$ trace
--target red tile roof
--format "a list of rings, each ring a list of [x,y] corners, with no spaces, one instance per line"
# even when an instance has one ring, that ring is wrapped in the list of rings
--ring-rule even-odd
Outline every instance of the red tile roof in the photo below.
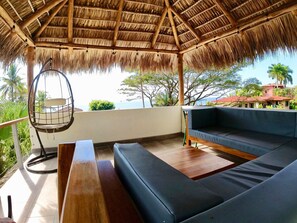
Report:
[[[226,103],[243,102],[259,102],[276,101],[288,101],[292,99],[288,97],[274,96],[258,96],[254,97],[236,96],[232,96],[230,97],[223,98],[213,101],[215,103]]]

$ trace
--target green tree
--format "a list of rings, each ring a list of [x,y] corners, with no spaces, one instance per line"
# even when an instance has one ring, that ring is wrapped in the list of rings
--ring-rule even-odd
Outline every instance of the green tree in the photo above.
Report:
[[[12,137],[12,130],[10,126],[0,129],[0,175],[3,173],[16,163],[16,157],[14,149],[14,145]],[[5,101],[7,102],[2,101],[0,104],[0,123],[1,123],[27,116],[28,114],[27,110],[27,106],[25,102],[15,102]],[[23,155],[27,155],[31,149],[31,143],[29,130],[28,121],[24,121],[17,124],[19,138],[21,151]]]
[[[268,67],[268,69],[267,73],[268,73],[270,78],[275,79],[276,79],[276,84],[280,84],[280,85],[284,84],[285,86],[289,83],[293,84],[293,79],[291,75],[293,72],[289,67],[284,65],[280,63],[276,64],[272,64],[272,65]]]
[[[136,73],[123,81],[122,86],[125,86],[119,90],[121,93],[129,95],[131,100],[138,99],[142,93],[147,99],[149,99],[151,106],[169,106],[176,105],[178,102],[179,88],[178,73],[168,74],[170,73],[152,74],[149,73],[140,75]],[[198,73],[189,69],[184,70],[184,89],[185,104],[190,105],[194,104],[199,100],[215,95],[219,97],[235,89],[240,83],[241,79],[237,72],[240,70],[243,65],[235,65],[228,69],[218,70],[214,70]],[[142,83],[142,88],[140,84],[140,83]]]
[[[2,78],[2,80],[4,83],[0,88],[1,93],[2,91],[2,96],[4,99],[8,99],[10,101],[14,102],[18,100],[24,100],[24,94],[26,94],[26,90],[25,85],[22,81],[21,77],[19,76],[18,75],[19,70],[15,64],[11,64],[8,69],[5,75],[6,76]]]
[[[119,91],[120,93],[125,94],[128,96],[128,100],[134,100],[141,99],[144,95],[149,101],[152,108],[154,105],[154,100],[155,98],[158,94],[161,88],[161,86],[153,84],[155,80],[155,74],[150,73],[146,73],[140,74],[140,72],[135,72],[135,73],[127,78],[122,82],[121,86],[123,86]]]
[[[92,100],[89,105],[91,111],[102,110],[110,110],[115,109],[114,103],[104,100]]]
[[[241,89],[239,89],[236,91],[236,95],[239,96],[251,97],[256,96],[261,96],[262,94],[262,86],[261,88],[262,83],[256,78],[250,78],[244,81],[243,81]]]

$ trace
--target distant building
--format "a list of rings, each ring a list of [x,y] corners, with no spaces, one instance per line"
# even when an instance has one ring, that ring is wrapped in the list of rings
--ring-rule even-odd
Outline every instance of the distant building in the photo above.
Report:
[[[289,109],[289,102],[292,98],[287,97],[275,96],[274,93],[274,89],[278,88],[283,89],[284,85],[283,85],[270,84],[262,86],[264,91],[262,92],[263,96],[248,97],[242,96],[234,96],[223,98],[213,101],[214,104],[218,105],[236,107],[257,108],[265,108],[268,106],[276,107],[280,106],[286,109]]]

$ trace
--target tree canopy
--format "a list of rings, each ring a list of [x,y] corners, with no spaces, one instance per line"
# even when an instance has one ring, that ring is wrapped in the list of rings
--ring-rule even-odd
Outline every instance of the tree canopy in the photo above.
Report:
[[[0,87],[0,90],[2,94],[2,98],[6,99],[10,101],[14,102],[18,100],[23,100],[24,95],[26,94],[26,90],[25,85],[22,81],[22,79],[18,74],[19,70],[17,66],[18,65],[12,64],[8,67],[6,74],[4,75],[6,76],[0,79],[5,83]]]
[[[267,73],[268,73],[270,78],[275,79],[276,79],[276,84],[280,84],[280,85],[284,84],[286,86],[288,83],[293,84],[293,79],[291,75],[294,72],[289,67],[284,65],[280,63],[276,64],[272,64],[272,65],[268,67],[268,69]]]
[[[130,100],[140,99],[143,94],[148,99],[152,107],[155,106],[167,106],[176,105],[178,102],[178,92],[179,88],[178,73],[159,73],[155,74],[151,73],[142,73],[136,72],[122,82],[122,87],[119,92],[127,95]],[[220,70],[211,70],[198,73],[189,69],[184,69],[184,89],[185,105],[192,105],[200,100],[211,96],[216,97],[220,97],[237,88],[241,82],[241,78],[237,72],[245,65],[239,64],[226,69]]]
[[[239,96],[251,97],[256,96],[261,96],[262,94],[262,86],[261,88],[262,83],[256,78],[250,78],[242,82],[242,84],[241,88],[236,91],[236,95]]]

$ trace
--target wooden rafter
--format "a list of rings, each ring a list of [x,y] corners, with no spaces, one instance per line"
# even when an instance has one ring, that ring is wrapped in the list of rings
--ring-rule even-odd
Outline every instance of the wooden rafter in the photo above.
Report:
[[[196,38],[196,39],[200,40],[201,38],[200,36],[197,32],[186,20],[181,17],[179,13],[177,13],[171,6],[170,9],[176,16],[187,28]]]
[[[113,45],[114,47],[116,44],[116,42],[118,38],[119,29],[122,16],[123,7],[124,3],[124,0],[120,0],[119,5],[119,6],[116,19],[116,24],[114,32]]]
[[[17,11],[13,5],[9,0],[6,0],[7,4],[8,3],[15,13],[20,20],[23,21],[23,19]],[[30,30],[27,28],[28,33],[31,35]]]
[[[228,10],[224,7],[220,0],[214,0],[215,3],[218,7],[224,14],[232,25],[234,26],[236,25],[236,21],[235,20]]]
[[[49,24],[55,16],[62,8],[66,3],[68,1],[66,0],[60,4],[48,18],[46,22],[42,25],[35,35],[35,38],[38,38]]]
[[[27,0],[30,7],[33,13],[35,12],[35,10],[32,4],[31,0]],[[39,25],[40,27],[41,25],[41,23],[39,19],[37,19],[37,21]]]
[[[163,8],[163,6],[154,4],[148,2],[144,2],[132,0],[126,0],[126,2],[138,4],[141,4],[153,7]]]
[[[195,15],[188,19],[188,22],[194,19],[199,16],[200,16],[204,13],[211,10],[216,7],[218,6],[214,5],[201,11]]]
[[[176,50],[151,49],[149,48],[124,47],[120,47],[114,46],[115,47],[105,46],[94,45],[82,44],[69,43],[53,42],[35,42],[35,46],[37,47],[44,48],[66,49],[72,48],[76,50],[81,50],[92,49],[109,51],[113,52],[114,51],[133,52],[143,52],[150,53],[169,54],[175,54],[175,55],[180,52]]]
[[[0,15],[8,26],[20,37],[22,41],[26,42],[29,46],[34,46],[34,44],[33,40],[29,37],[27,37],[25,33],[22,30],[9,15],[1,5],[0,7]]]
[[[159,34],[160,30],[165,18],[168,11],[167,8],[164,8],[164,10],[159,21],[155,31],[154,35],[152,39],[152,42],[151,45],[153,49],[156,43],[157,39],[157,38]]]
[[[19,25],[21,29],[23,29],[27,27],[29,25],[40,16],[45,13],[47,12],[57,5],[64,0],[52,0],[41,8],[39,9],[34,13],[27,18]]]
[[[243,22],[238,22],[237,27],[233,27],[225,32],[220,34],[215,37],[208,38],[204,39],[196,45],[192,46],[187,49],[180,51],[180,53],[186,53],[197,48],[198,47],[206,44],[223,38],[229,36],[233,35],[237,35],[238,31],[245,31],[253,29],[264,24],[270,20],[273,19],[277,18],[284,15],[285,14],[290,13],[296,10],[297,10],[297,2],[293,1],[290,2],[275,10],[269,14],[262,14],[252,19],[254,20],[250,20]]]
[[[189,7],[182,12],[180,13],[183,14],[187,12],[192,9],[192,8],[196,6],[204,0],[199,0],[197,1]]]
[[[168,10],[168,17],[172,28],[173,34],[177,48],[180,49],[180,45],[177,32],[175,24],[172,13],[170,9],[171,7],[169,1],[170,0],[165,0],[165,3]]]
[[[294,10],[293,13],[296,17],[297,15],[297,10]]]
[[[68,0],[68,42],[71,43],[73,42],[73,22],[74,6],[74,0]]]

